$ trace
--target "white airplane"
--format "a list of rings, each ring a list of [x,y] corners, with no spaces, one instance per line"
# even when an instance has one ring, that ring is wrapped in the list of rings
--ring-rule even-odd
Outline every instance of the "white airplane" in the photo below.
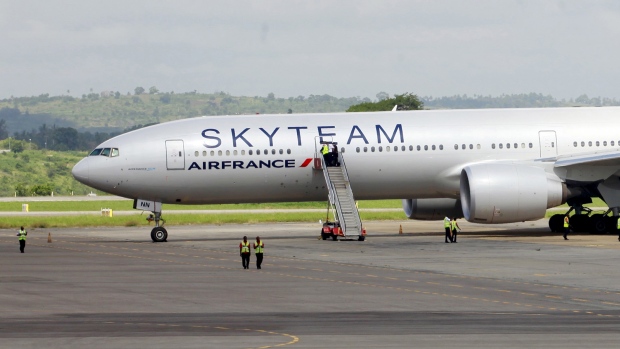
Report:
[[[570,217],[573,230],[610,231],[615,229],[620,204],[620,128],[614,124],[620,115],[620,108],[563,108],[406,111],[390,112],[264,115],[201,117],[164,123],[129,132],[105,141],[73,167],[72,174],[78,181],[108,193],[134,199],[134,208],[153,212],[156,224],[151,233],[152,241],[166,241],[167,231],[159,225],[162,204],[201,204],[246,203],[325,200],[328,196],[324,174],[316,169],[322,143],[336,142],[343,157],[355,199],[403,199],[404,214],[411,219],[440,220],[445,216],[462,217],[473,223],[493,224],[537,220],[545,217],[546,209],[566,203],[579,215]],[[603,215],[589,215],[583,204],[590,203],[592,197],[601,197],[611,209]],[[550,218],[551,230],[562,229],[563,213]]]

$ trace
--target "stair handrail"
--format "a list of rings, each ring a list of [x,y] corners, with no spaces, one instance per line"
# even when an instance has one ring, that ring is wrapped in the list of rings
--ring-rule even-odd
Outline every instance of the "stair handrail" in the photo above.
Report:
[[[335,207],[335,213],[336,218],[340,225],[340,227],[345,235],[346,237],[346,223],[343,218],[342,212],[342,208],[334,185],[329,176],[325,160],[323,156],[321,156],[321,165],[323,169],[324,178],[326,183],[328,187],[328,198],[332,206]]]
[[[338,151],[338,158],[337,160],[340,164],[346,184],[346,188],[348,196],[355,200],[350,183],[350,181],[347,169],[345,162],[343,153]],[[362,224],[360,215],[354,200],[352,207],[353,214],[355,221],[359,230],[357,235],[361,235],[362,231]]]

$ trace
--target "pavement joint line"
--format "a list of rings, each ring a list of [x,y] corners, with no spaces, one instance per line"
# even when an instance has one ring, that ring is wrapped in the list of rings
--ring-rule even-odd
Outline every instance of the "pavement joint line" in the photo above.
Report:
[[[80,252],[92,252],[100,254],[125,257],[130,258],[137,258],[134,256],[124,255],[120,254],[106,253],[98,251],[89,251],[66,248],[44,245],[34,245],[37,246],[51,248],[56,249],[56,248],[72,250]],[[360,283],[355,283],[353,284],[375,287],[393,289],[404,290],[409,292],[413,291],[417,292],[418,291],[404,288],[387,287],[382,285],[377,285]],[[174,264],[195,265],[191,263],[185,263],[176,261],[160,259],[154,259],[161,261]],[[341,282],[343,281],[329,279],[315,278],[302,277],[307,279],[323,281],[334,282]],[[501,301],[495,300],[482,299],[483,301],[497,303],[502,303]],[[209,266],[227,270],[233,270],[233,268],[224,267],[218,266]],[[423,294],[427,294],[440,295],[439,293],[422,291]],[[301,277],[296,275],[278,274],[287,277]],[[537,306],[537,308],[546,309],[551,309],[555,310],[557,308],[550,308],[542,306]],[[70,242],[75,244],[88,245],[84,243]],[[152,258],[136,257],[149,260],[154,260]],[[511,304],[515,305],[515,303],[509,302],[502,302],[505,304]],[[585,312],[589,314],[594,314],[591,312]],[[268,272],[266,272],[272,274],[274,273]]]

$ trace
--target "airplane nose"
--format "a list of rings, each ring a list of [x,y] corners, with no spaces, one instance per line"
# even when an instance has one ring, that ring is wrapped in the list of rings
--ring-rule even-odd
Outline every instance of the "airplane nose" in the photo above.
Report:
[[[84,184],[88,184],[89,180],[89,169],[88,158],[84,158],[75,165],[72,170],[72,174],[75,179]]]

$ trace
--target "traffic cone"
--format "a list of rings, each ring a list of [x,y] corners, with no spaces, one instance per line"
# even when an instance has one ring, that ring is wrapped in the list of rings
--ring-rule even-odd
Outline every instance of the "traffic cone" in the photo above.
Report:
[[[48,240],[47,241],[48,243],[52,243],[51,233],[48,232]]]
[[[399,228],[399,234],[403,234],[402,223]]]

